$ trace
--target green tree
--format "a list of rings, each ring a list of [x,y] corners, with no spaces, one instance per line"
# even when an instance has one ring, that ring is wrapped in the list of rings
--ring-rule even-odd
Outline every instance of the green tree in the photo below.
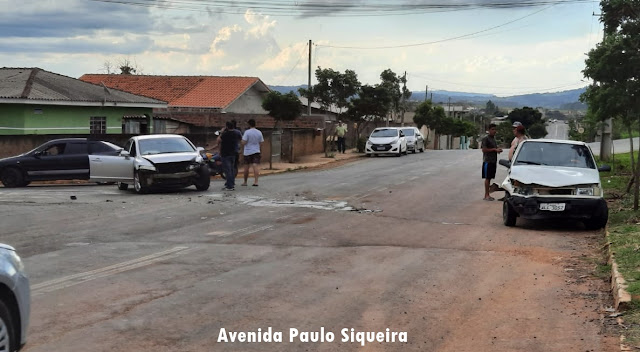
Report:
[[[361,84],[357,78],[357,74],[351,70],[345,70],[344,74],[329,68],[325,69],[318,67],[315,72],[317,84],[307,89],[303,88],[298,89],[300,94],[308,99],[309,104],[312,102],[318,102],[322,107],[324,111],[329,111],[333,105],[338,108],[338,119],[343,109],[350,106],[350,101],[359,91]],[[326,134],[323,143],[324,143],[325,155],[328,155],[326,139]]]
[[[403,81],[403,77],[398,77],[398,75],[390,69],[385,69],[380,75],[381,82],[380,85],[381,88],[386,90],[390,100],[389,112],[394,113],[399,113],[401,109],[401,102],[403,94],[400,85]]]
[[[300,116],[303,110],[303,107],[297,95],[292,91],[286,94],[282,94],[276,91],[270,91],[264,99],[262,103],[262,108],[269,112],[269,115],[274,118],[275,122],[273,130],[276,130],[280,121],[290,121],[295,119]],[[269,160],[269,168],[272,169],[272,158],[270,155]],[[273,150],[273,138],[270,138],[270,142],[271,150]]]
[[[542,123],[537,123],[529,127],[528,132],[530,137],[536,139],[540,138],[544,138],[548,133],[547,134],[546,126]]]
[[[611,117],[617,117],[630,131],[634,120],[640,120],[640,64],[640,0],[602,0],[600,3],[605,36],[602,41],[588,53],[583,72],[585,77],[593,79],[596,83],[588,87],[585,93],[581,96],[581,100],[587,103],[591,112],[595,115],[598,120],[603,121]],[[633,140],[630,138],[634,188],[634,203],[633,208],[636,212],[639,208],[640,190],[640,152],[636,162],[633,150]]]
[[[526,106],[521,109],[517,108],[511,111],[508,116],[511,123],[518,121],[520,122],[528,129],[535,124],[543,123],[542,120],[542,113],[536,109],[531,108]]]
[[[486,103],[485,112],[486,114],[495,115],[496,112],[499,112],[499,109],[497,105],[495,104],[490,100]]]
[[[414,122],[417,126],[419,128],[426,126],[435,133],[435,140],[438,141],[439,139],[439,134],[442,129],[443,120],[446,118],[445,112],[442,106],[434,105],[431,100],[427,100],[416,107],[414,118]],[[437,145],[434,146],[437,148]]]
[[[391,100],[388,94],[388,91],[379,85],[374,86],[368,85],[363,85],[360,89],[358,95],[350,101],[350,105],[346,115],[348,119],[358,123],[358,137],[362,129],[370,122],[379,122],[387,116]]]
[[[276,120],[276,124],[280,121],[290,121],[295,119],[301,115],[303,107],[297,95],[292,91],[286,94],[275,91],[270,91],[262,102],[262,108],[269,112],[269,115]]]

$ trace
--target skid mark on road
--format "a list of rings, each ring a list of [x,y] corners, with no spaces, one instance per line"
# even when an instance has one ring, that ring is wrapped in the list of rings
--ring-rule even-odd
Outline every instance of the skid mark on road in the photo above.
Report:
[[[33,297],[37,296],[83,283],[92,280],[105,277],[119,273],[150,265],[157,262],[182,255],[189,247],[183,246],[179,246],[163,251],[159,252],[135,259],[101,268],[56,279],[37,284],[31,286],[31,292]]]
[[[256,225],[252,225],[244,228],[231,231],[220,230],[211,232],[206,235],[225,237],[235,235],[242,236],[250,234],[269,229],[273,227],[273,225],[260,226]]]

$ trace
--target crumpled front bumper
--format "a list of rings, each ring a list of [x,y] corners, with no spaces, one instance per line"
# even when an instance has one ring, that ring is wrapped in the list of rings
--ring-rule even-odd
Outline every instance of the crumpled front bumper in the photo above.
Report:
[[[191,184],[196,177],[198,177],[198,174],[196,170],[183,172],[175,173],[166,173],[144,172],[143,173],[146,180],[146,186],[170,186],[174,185],[178,186]]]
[[[527,219],[542,219],[559,218],[582,219],[589,219],[608,210],[606,202],[603,198],[584,198],[562,197],[530,197],[508,196],[507,201],[520,217]],[[540,203],[565,203],[565,211],[556,211],[540,210]]]

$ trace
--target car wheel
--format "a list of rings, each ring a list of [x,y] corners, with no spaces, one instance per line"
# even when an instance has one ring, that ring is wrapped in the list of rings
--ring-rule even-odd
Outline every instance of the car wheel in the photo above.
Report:
[[[195,183],[196,189],[200,191],[205,191],[209,189],[211,180],[209,167],[205,165],[201,169],[199,176]]]
[[[145,184],[144,186],[142,183],[143,180],[142,180],[138,171],[135,171],[134,174],[134,190],[139,194],[143,194],[147,192],[147,188]]]
[[[4,301],[0,301],[0,351],[15,351],[17,348],[18,341],[16,341],[16,337],[14,324],[9,310]]]
[[[608,221],[608,208],[605,203],[604,205],[599,207],[598,211],[589,219],[583,221],[586,228],[590,230],[596,230],[605,227]]]
[[[516,225],[516,221],[517,215],[515,211],[512,207],[508,202],[506,197],[505,195],[505,199],[503,202],[503,222],[505,226],[507,226],[512,227]]]
[[[5,187],[9,188],[20,187],[24,185],[24,179],[23,175],[21,171],[13,167],[9,167],[4,169],[0,175],[0,179]]]
[[[127,190],[129,185],[125,183],[119,182],[118,185],[118,189],[121,190]]]
[[[413,147],[415,148],[412,150],[413,155],[414,154],[418,153],[417,152],[417,147]]]
[[[402,155],[402,150],[400,145],[398,148],[398,154],[397,152],[396,157],[401,157]]]

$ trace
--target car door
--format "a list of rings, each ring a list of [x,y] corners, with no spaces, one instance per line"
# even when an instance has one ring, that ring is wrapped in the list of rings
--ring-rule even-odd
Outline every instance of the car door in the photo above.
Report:
[[[135,156],[135,144],[132,138],[125,145],[124,149],[117,155],[111,155],[95,154],[89,155],[90,176],[90,180],[96,182],[116,182],[131,183],[133,180],[133,164]],[[131,150],[133,150],[133,155],[131,155]]]
[[[57,140],[45,144],[35,150],[22,161],[22,166],[30,180],[49,180],[72,179],[87,179],[89,172],[86,141],[69,141]]]
[[[423,149],[424,147],[424,138],[420,132],[417,128],[415,128],[416,142],[416,144],[418,149]]]

